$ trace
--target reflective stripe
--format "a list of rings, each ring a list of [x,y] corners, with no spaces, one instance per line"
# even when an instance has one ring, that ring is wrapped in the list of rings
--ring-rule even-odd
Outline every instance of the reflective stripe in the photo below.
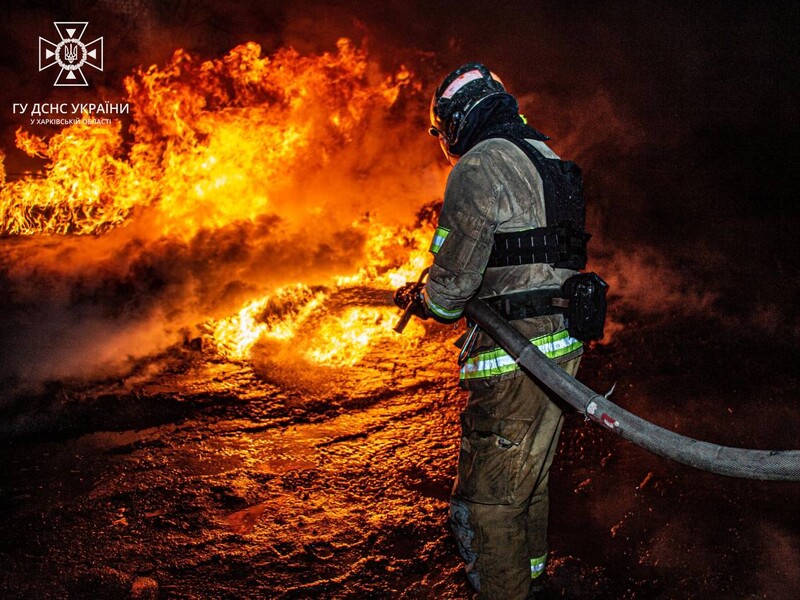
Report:
[[[460,75],[452,82],[448,86],[442,94],[441,98],[449,99],[460,89],[468,83],[477,79],[482,79],[483,75],[481,71],[477,70],[470,70]]]
[[[433,239],[430,246],[429,251],[434,254],[438,253],[447,236],[450,232],[450,230],[443,227],[438,227],[435,231]]]
[[[456,319],[460,317],[464,309],[458,309],[452,310],[446,309],[435,303],[429,296],[426,289],[424,287],[422,294],[425,302],[427,306],[435,315],[445,319]]]
[[[547,554],[540,557],[530,559],[531,579],[535,579],[542,575],[545,569]]]
[[[518,370],[519,366],[511,356],[504,349],[496,348],[469,357],[460,370],[460,379],[464,380],[469,379],[485,378],[500,375]],[[549,358],[553,359],[564,356],[581,348],[583,344],[578,340],[570,336],[566,329],[557,332],[537,337],[530,340],[533,344]]]

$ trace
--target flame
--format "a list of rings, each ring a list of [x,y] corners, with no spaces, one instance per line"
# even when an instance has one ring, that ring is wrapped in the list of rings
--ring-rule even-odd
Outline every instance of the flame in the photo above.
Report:
[[[0,236],[89,236],[93,240],[107,239],[100,252],[87,251],[81,259],[99,272],[126,263],[115,258],[115,250],[188,248],[187,253],[211,241],[258,237],[246,251],[237,246],[245,265],[228,269],[225,259],[208,267],[207,272],[222,279],[218,287],[223,298],[228,288],[247,290],[245,301],[235,310],[203,305],[199,295],[187,303],[221,356],[235,361],[248,359],[263,339],[295,346],[304,359],[320,364],[357,365],[373,342],[405,344],[424,333],[423,326],[411,326],[403,339],[390,329],[399,312],[395,308],[362,306],[332,316],[325,302],[338,290],[350,286],[390,289],[416,278],[429,261],[428,248],[434,227],[431,217],[411,225],[380,221],[381,206],[405,214],[422,204],[417,176],[438,194],[446,171],[438,167],[425,174],[415,153],[397,152],[397,171],[369,187],[358,180],[364,173],[385,172],[385,141],[365,130],[407,127],[386,117],[405,89],[410,94],[422,89],[411,71],[404,67],[387,76],[368,62],[366,52],[342,38],[335,52],[304,56],[287,47],[267,58],[255,42],[240,45],[221,58],[202,60],[183,50],[177,50],[167,65],[139,69],[123,82],[131,115],[103,123],[80,121],[47,138],[20,129],[16,135],[17,148],[46,162],[41,173],[6,182],[4,154],[0,152]],[[258,261],[252,257],[259,240],[273,247],[292,246],[303,259],[294,270],[268,255]],[[69,272],[53,250],[48,268],[77,279],[84,276],[79,265]],[[268,278],[263,272],[278,268],[281,277]],[[193,281],[184,286],[195,293],[203,285]],[[212,252],[205,252],[203,260],[217,260]]]
[[[305,359],[324,365],[341,366],[353,366],[366,354],[370,345],[388,341],[405,344],[407,340],[422,337],[425,333],[424,327],[413,321],[405,331],[405,339],[399,338],[393,327],[399,315],[396,309],[367,307],[349,309],[344,315],[327,319],[310,334],[313,338],[313,349],[304,352]],[[215,322],[211,321],[216,347],[222,355],[235,360],[246,359],[257,342],[262,338],[287,341],[293,338],[302,324],[322,305],[325,295],[320,292],[308,301],[308,288],[300,284],[277,291],[277,299],[300,298],[302,309],[295,311],[285,320],[275,320],[274,298],[270,295],[247,303],[236,314]],[[375,223],[369,225],[370,234],[366,244],[370,262],[357,273],[338,277],[332,290],[353,286],[367,286],[386,289],[394,289],[410,280],[416,280],[429,261],[428,248],[433,231],[433,224],[429,222],[416,229],[399,229]]]
[[[98,234],[127,223],[137,207],[153,210],[158,231],[190,238],[203,228],[216,228],[241,220],[252,220],[270,210],[274,195],[296,186],[298,179],[329,158],[328,148],[347,143],[371,109],[390,107],[397,99],[401,88],[408,85],[412,74],[405,68],[373,85],[367,76],[366,52],[356,49],[349,40],[341,39],[336,53],[304,58],[291,49],[282,49],[273,58],[261,57],[261,46],[252,42],[236,47],[221,59],[202,61],[179,49],[165,68],[149,67],[124,80],[133,119],[130,149],[124,143],[119,119],[107,124],[74,123],[47,140],[21,130],[17,132],[16,146],[28,154],[49,161],[43,178],[28,177],[3,185],[0,194],[1,234]]]
[[[241,360],[247,358],[252,347],[263,337],[279,340],[289,340],[293,338],[298,328],[321,305],[326,295],[322,292],[315,292],[303,284],[278,289],[274,293],[247,303],[235,314],[217,321],[208,321],[207,326],[213,330],[213,338],[219,353],[232,360]]]
[[[434,230],[433,224],[429,222],[422,222],[414,229],[385,226],[378,223],[370,224],[364,252],[370,257],[369,263],[360,269],[357,273],[338,277],[336,281],[339,286],[352,285],[371,285],[388,289],[395,289],[408,281],[416,280],[421,272],[430,261],[429,248]]]
[[[410,347],[426,332],[421,323],[413,321],[408,325],[404,337],[399,337],[393,329],[398,317],[397,310],[386,307],[350,307],[341,315],[324,314],[320,322],[313,327],[313,333],[306,332],[300,336],[300,330],[314,314],[324,310],[323,303],[326,297],[324,292],[314,292],[301,284],[279,290],[274,294],[249,302],[235,314],[218,321],[210,321],[207,325],[213,332],[212,337],[220,354],[231,360],[246,360],[259,340],[282,341],[289,349],[299,335],[303,349],[299,355],[307,360],[324,366],[347,367],[357,365],[375,346],[387,343]]]
[[[45,178],[26,177],[22,180],[5,184],[0,191],[0,213],[2,217],[0,233],[22,235],[45,233],[62,234],[77,234],[100,233],[124,223],[135,206],[144,204],[148,196],[147,187],[140,184],[133,166],[122,157],[123,147],[120,122],[92,125],[80,122],[61,131],[46,142],[37,136],[18,130],[16,136],[17,146],[31,156],[41,157],[50,161]]]
[[[320,326],[312,348],[305,351],[304,355],[308,360],[331,367],[347,367],[357,365],[373,348],[382,343],[400,343],[406,346],[413,345],[416,339],[424,335],[424,326],[416,321],[410,322],[406,332],[407,338],[399,339],[397,333],[392,330],[397,318],[397,311],[383,307],[355,307],[347,310],[344,314],[326,319]]]

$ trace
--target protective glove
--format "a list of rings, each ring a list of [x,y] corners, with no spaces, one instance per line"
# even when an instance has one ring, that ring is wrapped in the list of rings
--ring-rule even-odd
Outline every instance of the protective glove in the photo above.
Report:
[[[421,289],[417,282],[408,282],[394,292],[393,301],[398,307],[404,310],[408,307],[408,305],[415,301],[419,301]]]
[[[426,309],[424,301],[422,297],[422,290],[425,284],[418,282],[409,282],[397,289],[394,294],[393,299],[394,303],[400,308],[412,315],[422,319],[426,319],[430,317]]]

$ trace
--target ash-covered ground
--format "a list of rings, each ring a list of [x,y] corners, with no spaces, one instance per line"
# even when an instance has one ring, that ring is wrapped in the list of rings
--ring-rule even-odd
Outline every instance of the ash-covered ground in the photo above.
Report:
[[[256,360],[251,364],[225,362],[198,339],[142,362],[131,376],[114,381],[53,383],[45,393],[22,399],[4,414],[0,474],[0,595],[9,598],[472,598],[445,521],[458,443],[458,413],[465,398],[456,386],[454,328],[428,323],[428,334],[413,352],[402,352],[391,342],[383,342],[355,367],[339,369]],[[800,484],[736,480],[707,474],[649,454],[569,412],[551,479],[551,595],[555,598],[793,598],[800,587]],[[618,383],[613,396],[619,404],[666,427],[716,443],[786,450],[797,446],[797,376],[790,342],[777,341],[773,353],[759,352],[761,339],[740,329],[738,336],[718,318],[656,318],[617,302],[612,315],[618,328],[611,341],[585,354],[579,378],[601,392]],[[388,303],[388,293],[344,290],[332,296],[324,309],[332,311],[358,297],[375,306]]]

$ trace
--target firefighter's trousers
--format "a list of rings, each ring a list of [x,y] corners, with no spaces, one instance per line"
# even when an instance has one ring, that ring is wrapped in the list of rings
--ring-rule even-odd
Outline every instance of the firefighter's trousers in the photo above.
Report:
[[[451,522],[470,582],[477,590],[479,600],[513,600],[526,598],[532,582],[543,573],[547,554],[548,477],[563,420],[562,411],[530,377],[522,375],[500,381],[486,389],[471,391],[461,418],[462,436],[457,478],[451,499]],[[575,375],[581,357],[560,365],[568,374]]]

